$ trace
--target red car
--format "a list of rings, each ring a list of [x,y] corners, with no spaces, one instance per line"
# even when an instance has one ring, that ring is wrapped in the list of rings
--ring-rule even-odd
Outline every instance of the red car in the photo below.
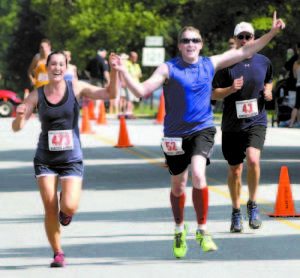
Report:
[[[23,102],[22,101],[17,95],[17,94],[11,91],[7,90],[1,90],[0,88],[0,117],[10,117],[14,113],[16,106]]]

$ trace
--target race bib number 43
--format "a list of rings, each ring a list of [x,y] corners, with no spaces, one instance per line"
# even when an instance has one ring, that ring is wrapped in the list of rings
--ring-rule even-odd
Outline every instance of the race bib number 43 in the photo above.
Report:
[[[257,99],[250,99],[252,100],[237,101],[236,103],[237,117],[240,118],[245,118],[252,117],[258,115],[258,110]]]
[[[164,152],[168,155],[179,155],[184,154],[184,152],[182,148],[182,138],[169,138],[165,137],[163,138],[162,139],[162,147]]]
[[[48,135],[49,149],[51,151],[60,151],[71,150],[74,148],[73,143],[73,134],[72,130],[57,130],[55,131],[48,131]]]

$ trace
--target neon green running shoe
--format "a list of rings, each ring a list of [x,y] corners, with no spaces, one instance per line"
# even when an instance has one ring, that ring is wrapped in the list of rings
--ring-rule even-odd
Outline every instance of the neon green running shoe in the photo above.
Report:
[[[184,226],[184,230],[183,232],[179,232],[175,231],[174,236],[173,251],[174,257],[178,258],[183,258],[185,255],[187,251],[187,248],[186,239],[188,228],[188,226],[185,222]]]
[[[196,239],[197,241],[200,245],[203,251],[216,251],[218,248],[212,239],[211,235],[207,232],[203,232],[203,231],[198,229],[196,232]]]

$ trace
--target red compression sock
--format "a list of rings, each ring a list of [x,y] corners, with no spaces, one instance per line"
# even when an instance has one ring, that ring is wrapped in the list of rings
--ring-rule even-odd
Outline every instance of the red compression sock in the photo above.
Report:
[[[207,187],[199,189],[197,189],[193,187],[192,194],[192,198],[194,206],[195,212],[196,212],[197,220],[198,224],[206,224],[206,222],[208,211],[208,189]]]
[[[171,205],[174,218],[176,224],[178,224],[178,225],[182,223],[184,219],[184,209],[186,197],[186,195],[187,194],[183,193],[178,197],[174,196],[174,195],[171,191],[170,195]]]

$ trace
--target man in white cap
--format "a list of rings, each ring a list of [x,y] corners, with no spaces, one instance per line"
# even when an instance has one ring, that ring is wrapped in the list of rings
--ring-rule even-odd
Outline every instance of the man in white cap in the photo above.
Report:
[[[228,185],[232,202],[232,211],[230,233],[243,232],[243,217],[240,205],[240,200],[242,184],[242,173],[244,159],[247,163],[247,179],[249,194],[249,199],[247,203],[247,212],[249,219],[249,228],[254,229],[259,229],[262,223],[257,205],[257,197],[260,174],[260,156],[264,145],[267,125],[267,117],[265,109],[265,101],[272,101],[272,84],[273,80],[272,65],[268,58],[259,54],[255,54],[242,61],[218,72],[214,78],[213,84],[212,99],[224,99],[222,122],[221,126],[222,130],[222,149],[223,155],[228,164]],[[254,40],[254,30],[251,24],[246,22],[242,22],[236,25],[234,32],[234,37],[238,49],[246,45],[250,42]]]

